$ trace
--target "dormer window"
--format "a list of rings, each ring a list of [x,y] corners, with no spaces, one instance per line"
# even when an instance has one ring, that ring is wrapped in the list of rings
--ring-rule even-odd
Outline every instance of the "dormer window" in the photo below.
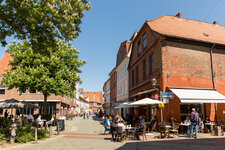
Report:
[[[126,54],[126,46],[124,46],[124,57]]]

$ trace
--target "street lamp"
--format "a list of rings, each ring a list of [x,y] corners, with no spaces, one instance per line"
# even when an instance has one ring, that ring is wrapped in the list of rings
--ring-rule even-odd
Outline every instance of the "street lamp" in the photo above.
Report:
[[[152,78],[151,83],[152,81],[152,86],[155,87],[156,87],[157,83],[157,80],[154,78]]]

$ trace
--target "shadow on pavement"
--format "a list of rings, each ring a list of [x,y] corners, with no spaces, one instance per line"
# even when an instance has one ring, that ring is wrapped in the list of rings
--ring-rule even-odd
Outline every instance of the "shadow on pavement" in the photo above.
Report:
[[[99,118],[96,116],[92,116],[92,119],[96,121],[101,121],[101,118]]]
[[[155,141],[137,142],[129,142],[118,148],[116,149],[119,150],[148,150],[162,150],[160,149],[167,150],[181,150],[179,149],[186,150],[225,150],[225,138],[206,138],[204,139],[191,139],[173,140],[165,140]]]

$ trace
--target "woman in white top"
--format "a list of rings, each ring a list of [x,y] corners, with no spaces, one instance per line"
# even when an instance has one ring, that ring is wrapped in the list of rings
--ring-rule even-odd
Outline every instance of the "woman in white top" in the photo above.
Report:
[[[42,128],[43,126],[43,122],[41,118],[41,115],[39,115],[37,119],[38,126],[39,124]]]

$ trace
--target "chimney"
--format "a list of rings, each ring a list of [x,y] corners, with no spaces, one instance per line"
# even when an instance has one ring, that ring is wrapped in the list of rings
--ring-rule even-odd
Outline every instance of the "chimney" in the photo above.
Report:
[[[214,21],[213,23],[214,25],[218,25],[218,21]]]
[[[176,17],[180,18],[184,18],[182,16],[182,13],[180,11],[176,16]]]

